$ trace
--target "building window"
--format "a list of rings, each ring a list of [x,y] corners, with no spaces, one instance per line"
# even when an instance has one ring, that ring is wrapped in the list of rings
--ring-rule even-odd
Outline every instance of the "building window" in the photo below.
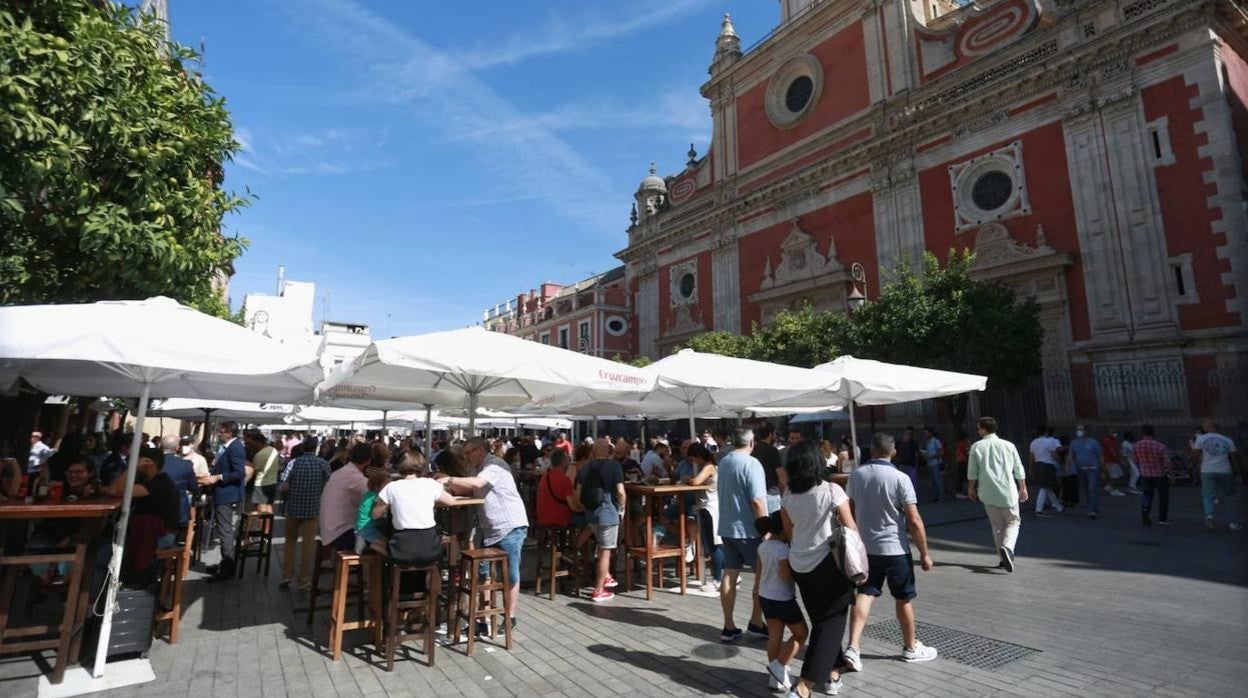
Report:
[[[589,338],[589,333],[590,323],[587,321],[580,321],[578,328],[578,334],[580,338]]]
[[[558,330],[559,334],[559,346],[564,349],[569,349],[569,330],[566,326]]]
[[[605,323],[605,328],[608,334],[617,337],[622,336],[627,333],[629,325],[626,319],[621,316],[616,315],[608,317]]]
[[[1191,252],[1168,258],[1171,274],[1171,286],[1177,304],[1192,304],[1199,303],[1199,298],[1195,284]]]
[[[1145,147],[1147,151],[1148,159],[1155,166],[1174,165],[1175,159],[1171,146],[1168,128],[1168,117],[1162,117],[1154,121],[1148,123],[1146,129],[1147,135],[1145,141]]]
[[[791,59],[783,64],[770,80],[765,97],[765,109],[771,123],[778,128],[790,128],[799,123],[819,100],[822,83],[822,66],[815,57],[805,54]]]
[[[807,75],[800,75],[790,83],[785,96],[786,107],[794,114],[800,114],[808,104],[813,94],[814,86],[812,79]]]
[[[691,299],[696,289],[696,278],[693,273],[686,273],[679,279],[679,291],[682,298]]]
[[[540,334],[540,341],[542,344],[549,345],[550,343],[550,336],[549,332],[545,332]]]
[[[1001,149],[949,167],[956,222],[956,229],[960,232],[981,226],[986,223],[1019,216],[1029,215],[1031,211],[1028,198],[1022,159],[1022,144],[1016,141]]]

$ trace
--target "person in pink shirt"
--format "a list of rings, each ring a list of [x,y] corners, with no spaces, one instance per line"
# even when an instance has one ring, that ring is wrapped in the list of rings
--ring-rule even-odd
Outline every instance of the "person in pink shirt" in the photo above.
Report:
[[[355,527],[360,503],[368,489],[368,480],[365,472],[372,459],[372,449],[368,443],[356,443],[349,451],[349,463],[333,472],[325,486],[321,499],[319,516],[320,536],[324,544],[345,551],[353,551],[355,542]]]

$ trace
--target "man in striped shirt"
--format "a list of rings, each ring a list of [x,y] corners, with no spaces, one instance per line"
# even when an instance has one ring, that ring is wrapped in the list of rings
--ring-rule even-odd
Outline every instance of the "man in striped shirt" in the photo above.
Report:
[[[1140,472],[1143,489],[1141,519],[1144,526],[1151,526],[1151,512],[1154,493],[1159,496],[1159,516],[1158,523],[1162,525],[1170,525],[1168,514],[1170,479],[1169,453],[1166,447],[1154,438],[1155,430],[1151,425],[1144,425],[1141,429],[1143,436],[1133,444],[1133,457]]]

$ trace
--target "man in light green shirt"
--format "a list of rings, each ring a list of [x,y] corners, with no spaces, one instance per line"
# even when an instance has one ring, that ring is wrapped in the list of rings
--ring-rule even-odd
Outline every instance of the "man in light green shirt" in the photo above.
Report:
[[[994,540],[1000,559],[999,567],[1011,573],[1015,570],[1014,551],[1020,525],[1019,504],[1028,500],[1024,468],[1014,443],[996,437],[997,423],[993,417],[982,417],[978,423],[979,440],[970,447],[968,466],[969,496],[972,501],[982,501],[993,531]]]

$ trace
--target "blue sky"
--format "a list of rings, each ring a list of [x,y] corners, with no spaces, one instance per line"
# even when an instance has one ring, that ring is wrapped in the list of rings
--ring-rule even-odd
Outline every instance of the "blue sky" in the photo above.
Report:
[[[226,186],[241,193],[248,187],[260,197],[251,208],[226,219],[227,231],[249,238],[251,247],[239,261],[230,291],[236,308],[248,291],[274,292],[277,264],[285,264],[288,278],[315,282],[329,310],[319,300],[315,318],[368,322],[378,337],[461,327],[479,321],[481,310],[546,281],[571,282],[618,264],[612,255],[625,246],[631,195],[653,159],[663,174],[682,169],[690,141],[704,154],[711,131],[709,109],[700,94],[723,12],[730,11],[745,46],[772,30],[779,17],[775,0],[635,0],[628,2],[538,0],[450,3],[427,0],[169,0],[174,40],[193,46],[205,45],[204,79],[225,97],[244,151],[228,169]]]

